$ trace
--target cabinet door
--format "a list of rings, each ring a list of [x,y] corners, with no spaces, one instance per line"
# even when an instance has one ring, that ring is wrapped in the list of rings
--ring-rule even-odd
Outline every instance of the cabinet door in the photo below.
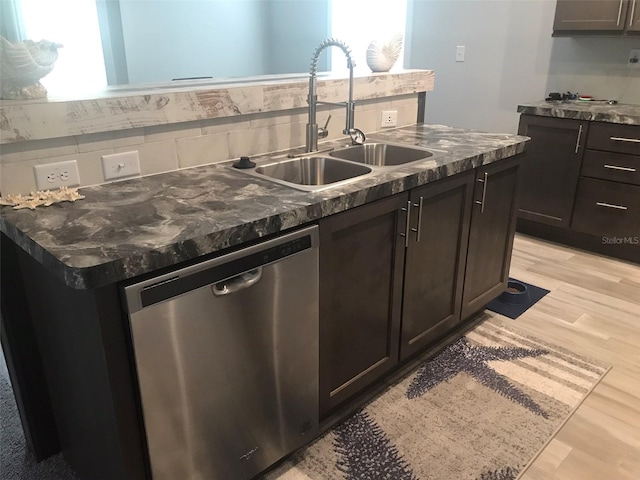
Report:
[[[464,276],[464,265],[466,257],[475,171],[466,173],[413,190],[411,194],[412,206],[411,220],[412,228],[405,259],[405,277],[400,352],[401,359],[405,359],[444,335],[459,324]]]
[[[463,320],[480,310],[489,302],[503,292],[507,285],[516,220],[516,197],[518,178],[518,172],[521,160],[521,155],[512,159],[499,162],[478,169],[474,194],[465,277],[462,310]]]
[[[405,239],[399,235],[406,230],[406,213],[408,194],[404,193],[320,220],[320,414],[324,414],[370,384],[398,362],[398,342],[401,308],[402,280],[405,246]]]
[[[519,193],[520,197],[518,215],[521,218],[560,227],[569,227],[588,127],[588,122],[566,119],[521,115],[518,134],[531,137],[531,141],[524,155]]]
[[[627,10],[630,2],[627,0],[557,0],[554,25],[554,32],[569,31],[622,31],[625,27],[625,22]]]
[[[629,8],[629,12],[627,16],[627,23],[626,30],[636,32],[640,31],[640,0],[631,0]]]

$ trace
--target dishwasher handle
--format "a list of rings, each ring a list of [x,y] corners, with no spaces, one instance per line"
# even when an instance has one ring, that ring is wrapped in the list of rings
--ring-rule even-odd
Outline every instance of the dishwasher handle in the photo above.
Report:
[[[226,280],[213,284],[211,288],[214,295],[219,296],[223,296],[248,288],[257,283],[262,277],[262,267],[249,271]]]

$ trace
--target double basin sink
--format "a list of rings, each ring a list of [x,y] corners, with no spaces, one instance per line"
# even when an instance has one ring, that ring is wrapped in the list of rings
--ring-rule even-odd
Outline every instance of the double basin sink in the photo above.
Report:
[[[242,170],[249,174],[298,189],[308,191],[318,191],[350,183],[378,171],[401,167],[411,163],[423,161],[439,153],[428,149],[385,143],[369,143],[330,151],[327,155],[314,153],[302,157],[281,159],[259,165],[252,170]]]

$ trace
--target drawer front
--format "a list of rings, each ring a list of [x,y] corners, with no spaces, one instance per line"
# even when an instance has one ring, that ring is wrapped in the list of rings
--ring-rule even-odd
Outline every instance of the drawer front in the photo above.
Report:
[[[581,172],[581,176],[590,177],[637,185],[640,185],[640,155],[633,155],[587,150],[584,157]]]
[[[623,153],[640,155],[640,126],[615,124],[598,122],[592,122],[590,126],[587,142],[587,148],[591,149]]]
[[[603,237],[640,237],[640,186],[628,185],[602,180],[587,178],[580,178],[571,228],[574,230]]]

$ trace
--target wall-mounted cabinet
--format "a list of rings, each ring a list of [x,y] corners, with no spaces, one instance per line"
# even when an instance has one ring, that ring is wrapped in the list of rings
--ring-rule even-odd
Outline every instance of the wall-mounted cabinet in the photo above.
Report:
[[[611,35],[640,33],[640,0],[557,0],[554,24],[554,36],[587,35]]]

